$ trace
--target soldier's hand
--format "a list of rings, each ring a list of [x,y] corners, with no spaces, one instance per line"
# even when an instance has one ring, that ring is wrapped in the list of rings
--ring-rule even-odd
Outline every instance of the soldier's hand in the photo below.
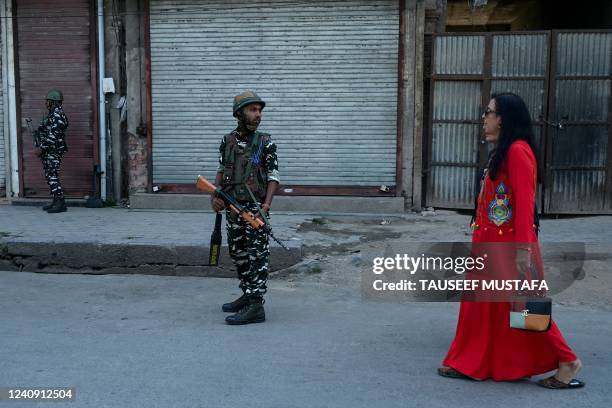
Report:
[[[265,203],[261,205],[262,212],[263,210],[268,216],[270,209],[270,204]]]
[[[35,147],[34,150],[34,152],[37,157],[41,157],[43,153],[42,149],[39,147]]]
[[[225,207],[223,200],[215,196],[213,196],[211,200],[211,205],[214,211],[218,212],[222,211]]]

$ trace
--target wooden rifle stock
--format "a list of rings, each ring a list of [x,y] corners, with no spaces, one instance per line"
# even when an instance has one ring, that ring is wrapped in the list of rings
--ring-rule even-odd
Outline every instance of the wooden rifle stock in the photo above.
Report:
[[[255,217],[253,213],[244,209],[235,199],[207,180],[199,174],[196,180],[196,186],[199,190],[216,195],[223,200],[226,205],[230,208],[230,210],[237,214],[247,222],[256,230],[258,230],[265,227],[265,222],[259,218]]]
[[[216,187],[202,176],[198,175],[196,182],[196,187],[200,190],[208,193],[213,194],[215,193]]]

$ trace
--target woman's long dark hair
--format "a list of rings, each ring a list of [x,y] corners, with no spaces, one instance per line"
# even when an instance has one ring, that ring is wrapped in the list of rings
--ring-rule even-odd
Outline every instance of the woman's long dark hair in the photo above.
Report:
[[[493,94],[491,98],[495,100],[496,110],[497,114],[501,116],[501,127],[497,146],[491,153],[491,158],[489,164],[489,174],[492,180],[496,179],[499,170],[506,157],[508,150],[512,143],[518,140],[523,140],[527,142],[531,148],[536,160],[536,174],[538,169],[539,155],[538,148],[535,144],[535,138],[533,133],[532,122],[527,106],[521,97],[513,93],[506,92]]]

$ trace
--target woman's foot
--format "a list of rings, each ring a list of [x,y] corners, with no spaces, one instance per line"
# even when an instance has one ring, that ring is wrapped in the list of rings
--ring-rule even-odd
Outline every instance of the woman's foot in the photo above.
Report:
[[[556,373],[554,377],[558,380],[566,384],[570,382],[571,380],[576,378],[576,376],[582,367],[581,359],[577,359],[572,362],[564,362],[559,364],[559,368]]]
[[[567,383],[562,382],[555,378],[555,376],[552,376],[545,379],[538,381],[537,385],[550,389],[566,389],[581,388],[585,386],[584,382],[576,379],[572,379]]]
[[[584,387],[585,383],[576,379],[576,375],[580,370],[582,366],[580,359],[574,360],[576,361],[560,363],[556,374],[548,378],[539,381],[537,384],[546,388],[555,389],[578,388]]]
[[[437,371],[439,375],[445,377],[449,378],[462,379],[471,379],[471,378],[450,367],[439,367]]]

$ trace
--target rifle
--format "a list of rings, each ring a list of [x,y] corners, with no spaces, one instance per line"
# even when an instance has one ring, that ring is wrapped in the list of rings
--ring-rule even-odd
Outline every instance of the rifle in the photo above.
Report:
[[[33,139],[34,147],[36,148],[40,147],[40,133],[38,130],[34,130],[32,126],[32,119],[28,117],[28,118],[25,119],[28,130],[30,133]]]
[[[217,212],[215,222],[215,227],[212,233],[211,238],[209,258],[209,265],[214,266],[218,266],[221,245],[222,241],[221,230],[222,214]]]
[[[199,190],[216,195],[223,200],[226,206],[228,206],[230,210],[242,218],[253,227],[253,229],[258,230],[264,228],[271,238],[275,240],[280,246],[286,250],[290,249],[274,236],[271,226],[258,217],[257,217],[251,212],[247,210],[241,205],[230,195],[225,192],[220,188],[211,183],[199,174],[196,181],[196,186]]]
[[[204,176],[198,175],[196,182],[196,187],[201,190],[210,194],[215,194],[224,201],[225,205],[229,207],[231,211],[232,211],[242,218],[247,222],[256,230],[263,228],[266,224],[260,219],[255,217],[252,212],[248,211],[242,206],[232,197],[220,188],[215,186],[203,177]]]

